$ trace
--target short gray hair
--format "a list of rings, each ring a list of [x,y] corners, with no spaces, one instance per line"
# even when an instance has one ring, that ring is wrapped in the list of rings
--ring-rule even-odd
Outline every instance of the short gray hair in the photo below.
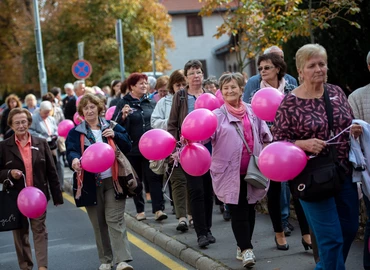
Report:
[[[367,64],[370,65],[370,50],[367,55]]]
[[[74,82],[74,89],[77,89],[79,85],[84,84],[85,84],[85,81],[81,80],[78,80]]]
[[[73,84],[71,83],[67,83],[64,85],[64,89],[69,89],[73,90],[74,88]]]
[[[284,52],[277,46],[273,45],[275,46],[267,47],[269,48],[265,49],[264,54],[267,54],[272,52],[273,51],[277,51],[282,52],[282,53],[284,57]]]
[[[156,83],[157,82],[156,78],[152,77],[153,76],[148,76],[148,81],[150,89],[155,89]]]
[[[42,101],[40,104],[40,110],[49,110],[49,111],[53,109],[53,106],[51,102],[49,101]]]

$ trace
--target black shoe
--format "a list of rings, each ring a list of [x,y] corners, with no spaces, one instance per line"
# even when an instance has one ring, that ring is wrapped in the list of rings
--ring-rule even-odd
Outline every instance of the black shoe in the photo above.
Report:
[[[186,222],[185,221],[181,221],[178,223],[178,227],[177,225],[176,230],[183,232],[187,231],[188,230],[188,226]]]
[[[312,249],[312,242],[311,244],[307,243],[302,237],[302,242],[301,240],[303,247],[304,245],[304,248],[307,252],[307,250]]]
[[[289,237],[291,234],[292,233],[289,227],[287,226],[283,228],[284,233],[286,237]]]
[[[286,225],[289,229],[290,231],[294,231],[294,226],[288,222],[287,221],[287,225]]]
[[[209,245],[209,242],[206,236],[204,235],[202,235],[198,237],[198,246],[202,248],[203,248]]]
[[[275,235],[275,240],[276,246],[278,250],[287,250],[289,249],[289,245],[287,243],[282,245],[278,244],[276,236]]]
[[[230,221],[231,219],[231,215],[229,210],[227,206],[225,205],[224,209],[225,209],[223,213],[223,217],[225,221]]]
[[[216,242],[216,238],[213,236],[211,232],[208,232],[207,235],[207,239],[210,244],[212,244]]]

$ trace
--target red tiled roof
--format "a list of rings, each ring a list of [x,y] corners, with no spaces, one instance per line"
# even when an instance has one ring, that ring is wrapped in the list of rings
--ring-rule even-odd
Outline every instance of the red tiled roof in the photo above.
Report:
[[[204,3],[200,3],[199,0],[159,0],[160,3],[164,5],[170,14],[182,13],[188,11],[199,12]]]

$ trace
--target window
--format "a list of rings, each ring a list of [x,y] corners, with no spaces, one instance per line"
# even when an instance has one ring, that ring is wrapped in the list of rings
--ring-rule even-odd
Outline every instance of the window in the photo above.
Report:
[[[207,69],[206,60],[199,60],[202,64],[202,69],[203,67],[204,74],[203,78],[205,79],[208,78],[208,74]]]
[[[187,28],[188,36],[203,36],[203,30],[202,21],[202,17],[201,17],[197,15],[190,15],[186,17],[187,23]]]

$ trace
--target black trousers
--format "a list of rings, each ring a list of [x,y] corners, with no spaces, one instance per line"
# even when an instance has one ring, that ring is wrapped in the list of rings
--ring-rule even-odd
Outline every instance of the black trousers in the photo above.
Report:
[[[146,179],[149,186],[151,196],[152,204],[152,212],[154,213],[157,211],[161,210],[163,211],[165,207],[165,203],[162,190],[163,186],[163,175],[158,175],[153,172],[149,167],[149,161],[141,155],[139,156],[127,156],[128,159],[138,175],[140,181]],[[143,193],[139,195],[134,197],[134,202],[136,207],[137,213],[144,212],[145,204]]]
[[[209,170],[208,172],[201,176],[192,176],[184,172],[186,177],[188,186],[190,201],[190,206],[194,224],[194,227],[198,237],[202,235],[207,235],[211,228],[212,224],[213,197],[212,181]]]
[[[281,183],[274,181],[270,181],[270,186],[267,194],[268,202],[268,209],[269,213],[273,226],[274,232],[278,233],[279,232],[283,232],[282,220],[281,215],[281,205],[280,201],[281,191]],[[303,210],[301,205],[298,199],[293,198],[293,202],[295,210],[299,224],[302,235],[309,234],[309,226]],[[293,187],[289,184],[290,189]]]
[[[231,222],[232,228],[238,247],[243,251],[246,249],[254,249],[251,241],[255,225],[255,204],[248,204],[247,195],[247,184],[244,180],[244,175],[240,178],[240,182],[241,180],[239,197],[237,205],[233,204],[227,204],[231,215]]]

